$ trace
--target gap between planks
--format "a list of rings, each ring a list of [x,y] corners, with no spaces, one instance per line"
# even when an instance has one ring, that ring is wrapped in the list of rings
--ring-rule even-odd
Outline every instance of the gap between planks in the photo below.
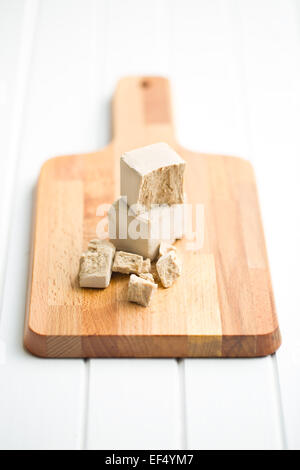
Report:
[[[82,409],[82,423],[81,430],[82,428],[81,443],[81,450],[87,450],[88,442],[89,415],[90,397],[90,359],[84,359],[84,371],[85,369],[84,377],[83,386]]]
[[[280,383],[278,365],[276,353],[271,356],[273,371],[274,384],[275,392],[275,396],[277,404],[278,411],[278,415],[280,427],[280,436],[282,444],[282,450],[288,450],[287,434],[286,431],[284,415],[283,407],[283,403]]]
[[[180,434],[181,450],[187,450],[188,446],[187,439],[187,424],[186,401],[186,392],[185,369],[185,359],[180,358],[177,359],[178,375],[179,397],[179,418]]]

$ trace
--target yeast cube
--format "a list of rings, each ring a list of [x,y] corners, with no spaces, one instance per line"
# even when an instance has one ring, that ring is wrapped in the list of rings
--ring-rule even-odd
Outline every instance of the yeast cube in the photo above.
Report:
[[[167,143],[157,143],[127,152],[123,154],[120,161],[121,183],[121,196],[126,196],[128,205],[137,205],[142,213],[144,209],[149,210],[154,203],[160,205],[165,204],[171,205],[176,204],[182,204],[184,201],[183,182],[183,178],[185,166],[185,162]]]
[[[89,245],[89,250],[82,254],[80,261],[79,280],[80,287],[95,288],[104,288],[108,286],[110,282],[112,270],[112,265],[115,252],[116,251],[115,246],[108,241],[93,240]]]
[[[181,222],[177,225],[174,224],[174,207],[164,206],[157,207],[143,213],[135,213],[127,204],[125,198],[119,198],[111,207],[108,213],[109,237],[111,241],[118,250],[139,254],[145,258],[152,260],[157,256],[160,244],[162,240],[167,241],[172,244],[178,238],[182,237],[182,227]]]
[[[139,304],[145,307],[149,305],[151,299],[153,294],[157,290],[157,285],[149,280],[142,278],[132,274],[130,277],[128,288],[128,300],[135,303]]]

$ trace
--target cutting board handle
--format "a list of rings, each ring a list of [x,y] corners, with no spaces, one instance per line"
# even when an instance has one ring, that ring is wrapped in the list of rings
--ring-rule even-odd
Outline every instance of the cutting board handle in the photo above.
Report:
[[[113,138],[119,142],[136,143],[140,141],[174,141],[174,133],[172,113],[170,86],[169,80],[163,77],[145,76],[140,77],[127,77],[123,78],[118,82],[113,102]]]

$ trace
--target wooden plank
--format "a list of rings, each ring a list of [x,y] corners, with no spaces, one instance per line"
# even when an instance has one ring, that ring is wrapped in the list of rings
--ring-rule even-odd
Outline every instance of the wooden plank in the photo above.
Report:
[[[3,156],[0,160],[0,211],[2,215],[2,220],[0,228],[0,238],[1,242],[0,255],[0,299],[2,294],[5,265],[7,258],[7,250],[9,226],[11,221],[11,211],[13,200],[13,185],[21,135],[22,120],[30,67],[30,63],[37,11],[37,2],[24,2],[20,0],[13,3],[5,0],[0,4],[0,61],[1,65],[0,88],[0,105],[1,151]]]
[[[299,7],[298,2],[278,0],[274,1],[236,2],[236,24],[241,24],[240,52],[244,62],[244,81],[249,119],[249,128],[252,144],[252,154],[255,165],[260,193],[261,204],[270,258],[276,303],[282,330],[283,344],[273,361],[276,375],[278,402],[282,405],[280,413],[282,428],[282,438],[284,445],[291,449],[300,449],[299,426],[300,413],[299,400],[300,376],[299,368],[300,358],[297,333],[300,327],[299,311],[300,305],[300,297],[298,285],[299,236],[300,230],[298,202],[300,198],[300,191],[298,182],[299,164],[299,144],[298,131],[300,116],[300,94],[299,90],[300,70],[299,50],[300,46],[299,26]],[[278,191],[278,182],[282,181],[282,190]]]
[[[269,358],[240,360],[236,359],[228,360],[209,359],[201,360],[185,359],[186,395],[187,440],[189,449],[224,449],[228,450],[249,449],[276,449],[281,448],[280,424],[278,420],[278,416],[276,396],[273,392],[274,384],[273,368],[271,363],[273,359]]]
[[[167,75],[169,72],[169,50],[170,46],[169,37],[169,2],[156,1],[149,3],[136,0],[128,0],[126,3],[122,2],[109,2],[108,13],[107,44],[107,58],[105,74],[106,91],[112,96],[115,87],[116,81],[122,77],[128,75]],[[138,36],[139,40],[135,40]]]
[[[18,147],[16,153],[19,158],[17,177],[14,182],[14,187],[9,187],[14,199],[13,220],[9,237],[8,267],[6,271],[0,336],[2,349],[0,360],[0,447],[6,449],[78,449],[82,447],[83,439],[86,381],[84,361],[43,361],[25,353],[22,347],[22,339],[30,241],[32,206],[32,194],[40,166],[46,158],[60,151],[77,151],[94,146],[97,139],[97,122],[93,121],[94,125],[88,124],[86,118],[90,103],[87,99],[87,71],[92,58],[86,55],[90,45],[90,28],[92,4],[85,1],[75,1],[67,2],[55,1],[51,2],[41,2],[37,26],[37,34],[33,44],[27,40],[21,51],[20,61],[24,63],[24,54],[31,55],[27,48],[33,48],[32,65],[28,71],[29,83],[29,93],[24,89],[16,94],[18,98],[17,109],[20,105],[19,100],[24,100],[25,105],[21,118],[17,112],[18,132]],[[34,23],[35,5],[28,1],[25,14],[25,34],[33,37],[31,29]],[[9,13],[16,23],[10,23],[13,36],[7,36],[9,41],[15,40],[13,32],[19,30],[19,15],[15,13],[14,2],[9,2],[13,11]],[[15,92],[13,85],[7,105],[9,107]],[[15,48],[15,60],[17,60],[19,44]],[[58,73],[62,65],[65,73]],[[82,70],[77,64],[85,65]],[[7,9],[4,16],[0,16],[5,21]],[[17,137],[14,131],[12,138]]]
[[[229,2],[201,0],[189,3],[189,10],[185,8],[181,1],[173,2],[173,8],[171,17],[173,45],[171,68],[175,92],[176,112],[180,142],[195,149],[203,149],[208,152],[219,152],[249,157],[252,149],[249,139],[248,119],[244,96],[244,84],[242,80],[241,69],[243,57],[236,52],[236,48],[240,41],[236,28],[239,19],[234,17],[233,7]],[[187,430],[187,446],[193,448],[244,447],[261,447],[265,444],[271,447],[283,447],[282,433],[276,386],[276,377],[273,373],[273,362],[268,358],[256,360],[184,360],[186,384]],[[219,399],[216,394],[225,388],[227,399]],[[240,413],[245,421],[252,426],[244,426],[239,417]],[[266,440],[263,435],[270,432],[270,422],[274,427]],[[253,395],[253,384],[260,388]],[[189,112],[194,119],[185,119]],[[187,90],[185,86],[186,81],[191,85]],[[203,396],[203,401],[199,402],[199,396]],[[236,397],[229,399],[229,393]],[[238,376],[240,369],[242,379]]]
[[[192,150],[209,153],[233,155],[248,158],[249,152],[242,100],[243,92],[241,85],[238,67],[231,37],[232,19],[229,13],[227,3],[221,0],[190,0],[188,9],[180,0],[171,1],[170,19],[171,29],[170,74],[174,91],[174,109],[176,109],[176,129],[179,141],[183,146]],[[186,118],[191,115],[191,119]]]
[[[177,449],[181,447],[180,397],[180,385],[176,360],[143,359],[131,360],[94,359],[90,361],[90,372],[87,449]]]

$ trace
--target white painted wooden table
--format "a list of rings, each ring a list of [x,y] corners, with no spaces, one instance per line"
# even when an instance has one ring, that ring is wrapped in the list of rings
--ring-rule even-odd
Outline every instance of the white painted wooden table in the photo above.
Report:
[[[0,0],[0,290],[1,313],[0,334],[0,449],[133,449],[146,448],[159,449],[300,448],[300,313],[299,260],[300,148],[299,133],[300,111],[300,2],[296,0],[110,0]],[[118,78],[130,74],[164,74],[172,79],[178,137],[182,145],[195,150],[239,155],[251,159],[256,171],[283,345],[276,356],[250,360],[189,359],[185,360],[46,360],[33,357],[23,350],[22,340],[31,227],[32,197],[39,169],[44,160],[58,154],[87,152],[104,146],[110,139],[110,99]]]

